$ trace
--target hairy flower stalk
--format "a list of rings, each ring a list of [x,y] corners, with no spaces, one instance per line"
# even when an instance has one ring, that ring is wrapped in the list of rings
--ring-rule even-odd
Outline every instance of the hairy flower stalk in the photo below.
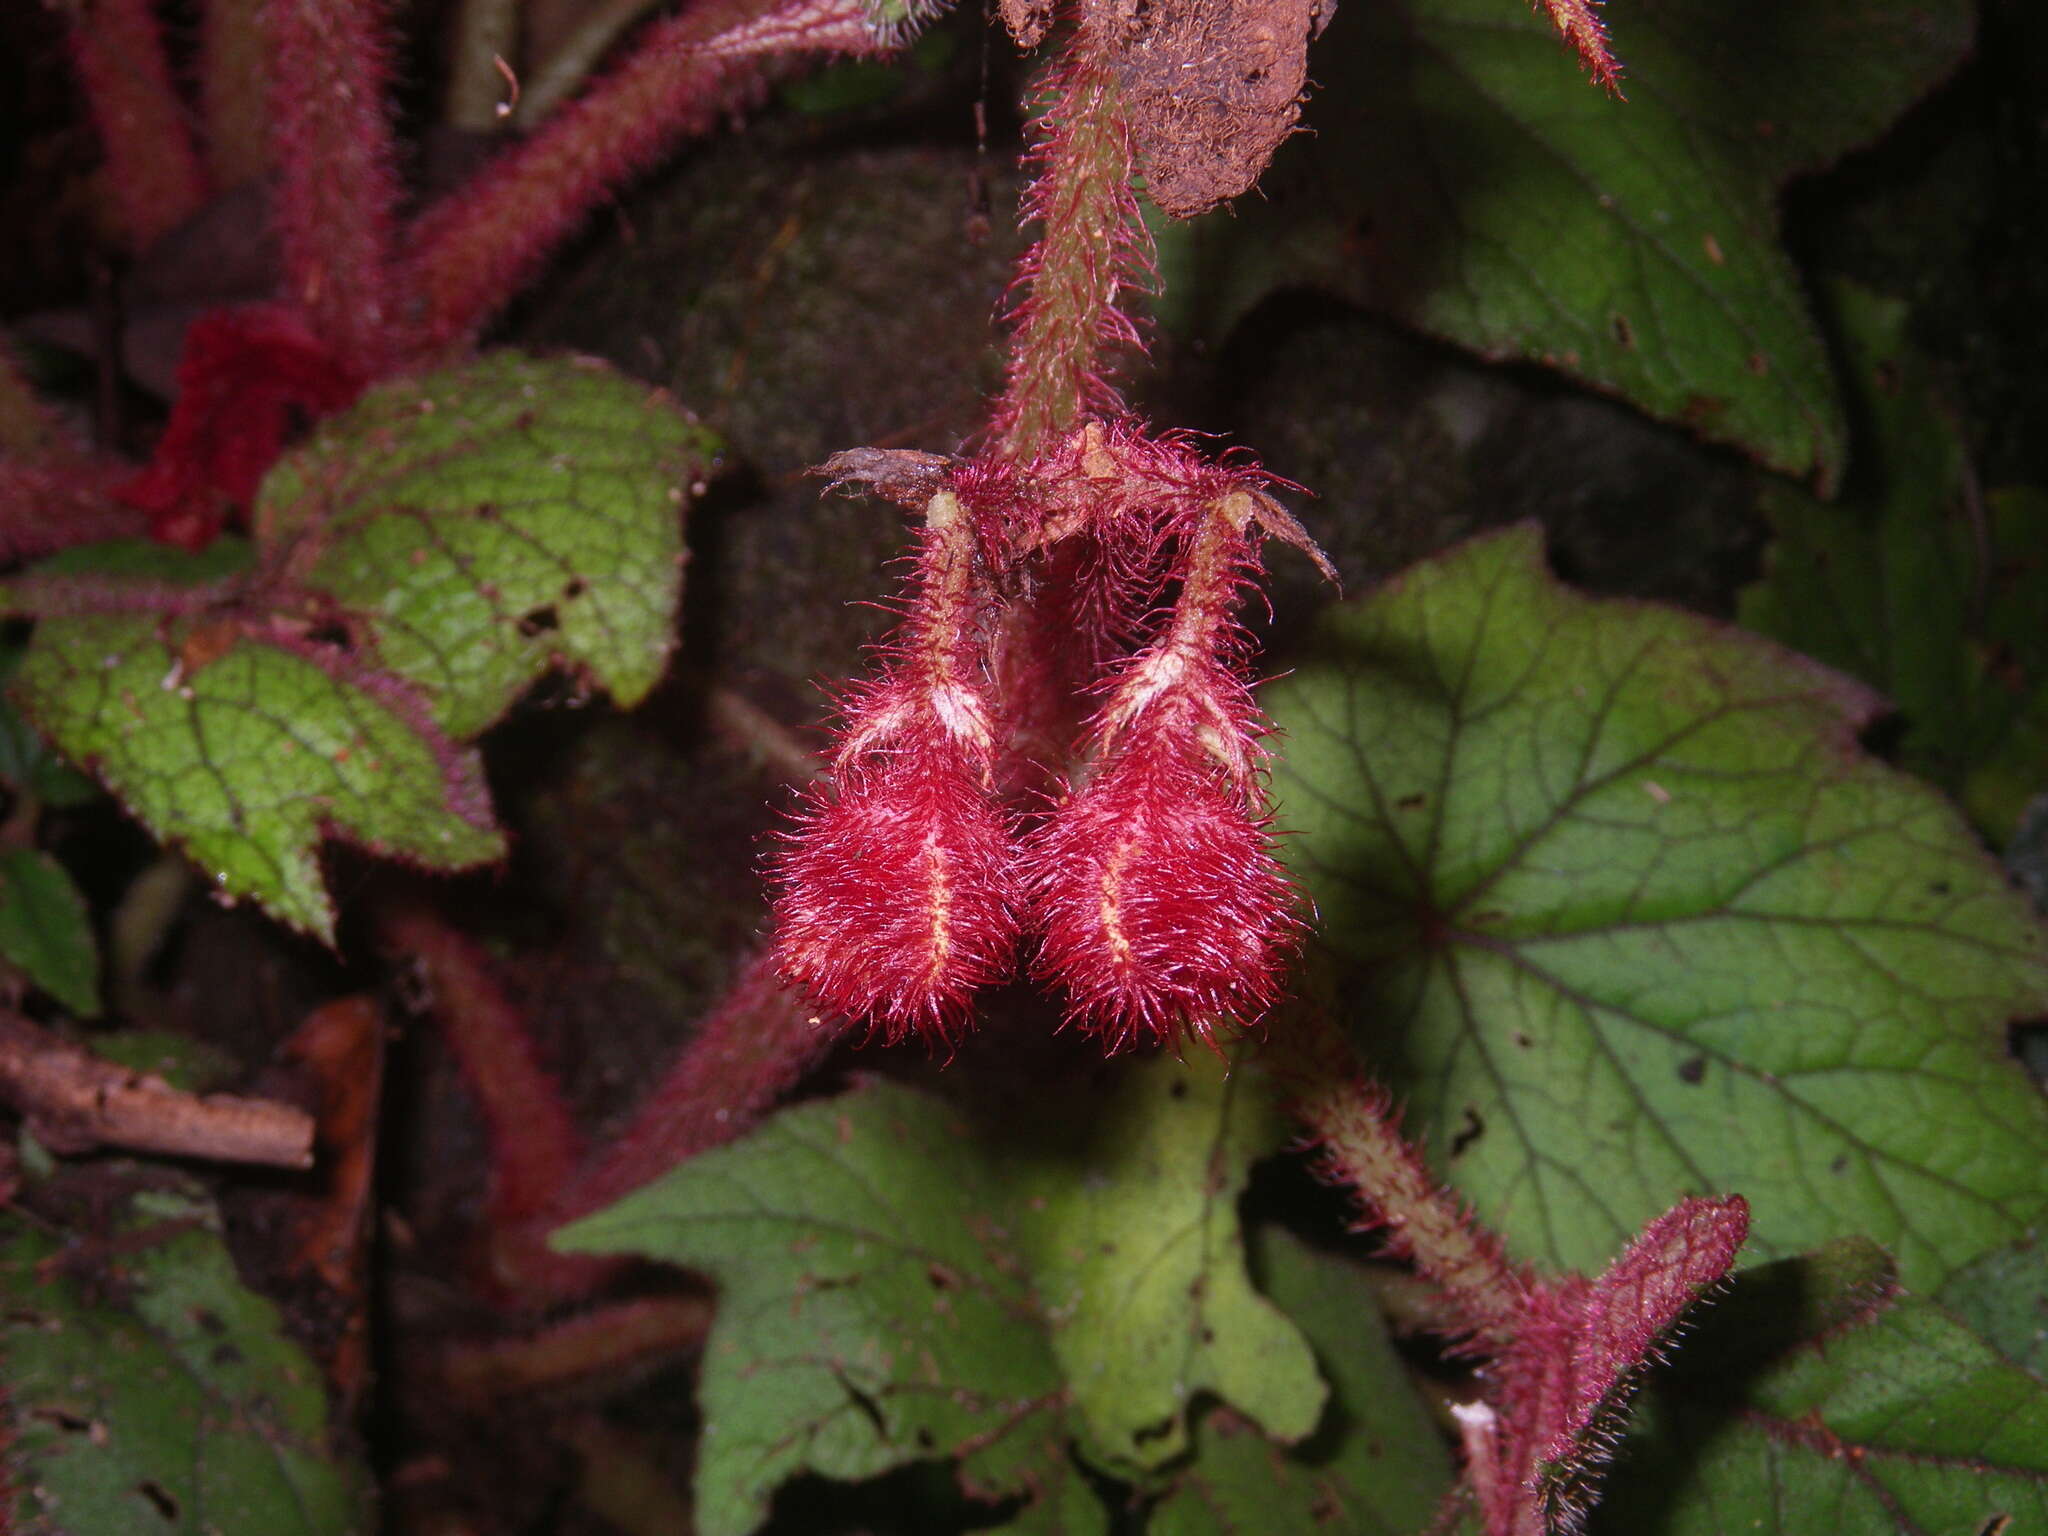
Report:
[[[392,266],[399,181],[387,93],[389,41],[381,5],[367,0],[272,0],[260,12],[269,47],[269,102],[278,171],[277,219],[289,300],[341,370],[364,380],[389,368],[400,351]]]

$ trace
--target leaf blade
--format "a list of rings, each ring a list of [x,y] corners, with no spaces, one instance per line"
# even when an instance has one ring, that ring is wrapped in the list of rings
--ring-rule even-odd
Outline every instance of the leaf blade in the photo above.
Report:
[[[1197,292],[1171,299],[1207,329],[1223,330],[1277,286],[1319,285],[1488,357],[1536,360],[1712,439],[1741,446],[1773,467],[1831,485],[1843,468],[1845,417],[1795,270],[1777,244],[1777,187],[1869,140],[1961,60],[1972,29],[1966,6],[1836,0],[1735,20],[1710,0],[1682,0],[1616,17],[1615,47],[1626,67],[1628,102],[1612,101],[1575,75],[1543,18],[1484,0],[1411,0],[1344,13],[1318,50],[1315,71],[1325,90],[1307,114],[1314,137],[1284,150],[1264,183],[1266,200],[1191,229],[1167,261],[1196,275]]]
[[[1926,1284],[2026,1226],[2045,1200],[2036,1175],[2048,1137],[2040,1100],[2002,1054],[2004,1024],[2048,999],[2041,929],[1936,795],[1858,755],[1852,735],[1875,701],[1853,684],[1766,644],[1670,610],[1577,597],[1548,579],[1531,529],[1464,545],[1333,620],[1318,657],[1267,700],[1292,745],[1274,785],[1298,872],[1323,911],[1355,1019],[1404,1086],[1439,1166],[1523,1254],[1584,1269],[1681,1194],[1736,1189],[1755,1207],[1751,1242],[1765,1256],[1860,1230],[1898,1247],[1909,1279]]]
[[[283,1333],[274,1306],[242,1288],[223,1244],[212,1205],[183,1181],[133,1195],[123,1208],[123,1286],[93,1291],[71,1279],[59,1240],[15,1216],[0,1253],[0,1286],[9,1296],[3,1332],[9,1361],[5,1403],[15,1442],[9,1456],[29,1475],[12,1477],[13,1513],[27,1529],[88,1536],[114,1530],[217,1531],[223,1536],[338,1536],[370,1529],[362,1479],[332,1455],[319,1370]]]
[[[15,682],[16,698],[66,756],[85,765],[158,836],[181,845],[225,896],[256,899],[281,920],[331,942],[335,915],[316,860],[319,841],[329,831],[430,867],[449,869],[489,862],[503,853],[476,755],[447,743],[401,689],[322,665],[321,658],[241,633],[199,667],[187,668],[181,652],[198,627],[188,622],[165,632],[154,618],[126,613],[44,618]]]
[[[593,364],[540,360],[500,351],[458,368],[380,386],[281,461],[264,483],[255,515],[261,541],[273,549],[306,539],[313,551],[301,578],[305,588],[363,623],[370,662],[422,690],[440,727],[456,740],[473,737],[501,717],[526,687],[558,662],[580,671],[629,708],[658,682],[672,650],[682,584],[681,514],[691,487],[717,453],[717,442],[664,395]]]

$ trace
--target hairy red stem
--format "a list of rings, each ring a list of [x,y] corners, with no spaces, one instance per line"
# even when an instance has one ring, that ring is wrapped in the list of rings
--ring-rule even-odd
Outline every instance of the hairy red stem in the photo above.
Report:
[[[189,130],[186,110],[175,89],[152,0],[95,0],[94,5],[75,7],[72,33],[75,62],[104,148],[125,234],[133,249],[141,250],[196,211],[207,195],[206,179]]]
[[[493,965],[477,946],[422,905],[390,905],[378,913],[378,934],[385,947],[413,963],[428,995],[430,1009],[483,1117],[492,1155],[488,1203],[492,1278],[516,1295],[581,1294],[611,1269],[605,1261],[555,1255],[546,1250],[541,1222],[572,1177],[583,1155],[583,1139],[568,1111],[553,1073],[542,1063],[521,1011],[506,995]]]
[[[1064,56],[1041,81],[1031,160],[1039,169],[1024,200],[1024,214],[1041,232],[1019,267],[1009,319],[1013,327],[1006,391],[993,409],[992,436],[998,453],[1014,461],[1029,460],[1086,418],[1121,415],[1124,402],[1109,377],[1117,354],[1141,349],[1141,334],[1123,306],[1126,296],[1151,291],[1152,247],[1130,183],[1135,163],[1130,126],[1089,19],[1081,19]]]
[[[345,372],[369,379],[387,371],[398,352],[397,329],[401,322],[392,269],[395,205],[400,191],[387,90],[390,58],[385,6],[377,0],[269,0],[261,12],[269,47],[272,146],[278,169],[276,209],[288,298]]]
[[[424,213],[407,240],[415,254],[408,286],[423,304],[421,345],[432,351],[472,336],[514,295],[597,204],[686,136],[706,132],[725,114],[749,102],[761,88],[763,57],[803,50],[865,52],[875,47],[857,0],[709,0],[646,29],[626,62],[551,117],[531,139],[503,156],[465,188]]]
[[[1463,1203],[1436,1184],[1419,1149],[1400,1135],[1398,1117],[1385,1090],[1365,1079],[1350,1045],[1322,1011],[1304,1008],[1272,1037],[1270,1061],[1294,1113],[1308,1129],[1320,1150],[1323,1173],[1357,1192],[1367,1225],[1383,1227],[1395,1255],[1409,1258],[1451,1306],[1462,1330],[1487,1349],[1504,1348],[1515,1340],[1536,1281],[1509,1260],[1498,1238],[1481,1227]]]
[[[705,1016],[666,1074],[637,1107],[623,1131],[565,1185],[548,1214],[556,1225],[599,1210],[699,1153],[732,1140],[754,1125],[845,1033],[844,1021],[816,1018],[800,996],[777,980],[773,957],[765,952],[746,960],[720,1002]]]

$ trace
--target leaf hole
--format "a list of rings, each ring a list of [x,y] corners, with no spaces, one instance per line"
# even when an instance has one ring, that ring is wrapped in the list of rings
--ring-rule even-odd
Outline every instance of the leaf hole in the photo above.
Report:
[[[2010,1028],[2008,1035],[2008,1047],[2013,1057],[2020,1062],[2037,1084],[2048,1087],[2048,1019],[2035,1018],[2018,1021]]]
[[[838,1383],[859,1412],[867,1419],[878,1437],[888,1438],[888,1427],[880,1406],[871,1395],[857,1386],[842,1372],[835,1372]]]
[[[1133,1442],[1141,1445],[1164,1438],[1173,1432],[1176,1422],[1175,1417],[1169,1416],[1153,1423],[1136,1428],[1132,1435]]]
[[[168,1523],[177,1523],[180,1511],[177,1500],[159,1483],[152,1479],[146,1479],[137,1485],[136,1491],[148,1501],[161,1519]]]
[[[933,1260],[927,1267],[927,1280],[934,1290],[945,1292],[959,1289],[962,1283],[958,1274],[946,1265]]]
[[[1415,792],[1400,798],[1395,803],[1397,809],[1406,811],[1421,810],[1427,805],[1427,795],[1422,792]]]
[[[65,1434],[85,1434],[90,1431],[91,1421],[87,1418],[59,1408],[39,1408],[32,1411],[31,1417],[51,1424]]]
[[[1635,343],[1632,324],[1625,315],[1615,312],[1610,319],[1611,329],[1615,340],[1622,348],[1633,350]]]
[[[587,589],[586,584],[581,577],[576,577],[567,582],[562,591],[562,601],[572,601],[584,594]]]
[[[339,620],[329,620],[314,624],[306,633],[306,640],[313,644],[330,647],[343,652],[353,651],[354,637],[347,625]]]
[[[552,604],[531,610],[518,621],[518,631],[524,637],[530,639],[545,633],[558,630],[560,626],[556,612]]]
[[[1450,1155],[1455,1159],[1483,1136],[1485,1129],[1484,1121],[1474,1107],[1466,1106],[1463,1123],[1452,1139],[1450,1145]]]
[[[1186,1082],[1177,1080],[1171,1085],[1168,1096],[1177,1101],[1185,1099],[1188,1093],[1188,1088]]]
[[[1532,1049],[1534,1044],[1533,1038],[1523,1031],[1515,1031],[1512,1036],[1513,1043],[1520,1049]]]
[[[1689,1085],[1698,1085],[1704,1080],[1707,1064],[1704,1056],[1697,1055],[1679,1063],[1676,1070],[1680,1081]]]

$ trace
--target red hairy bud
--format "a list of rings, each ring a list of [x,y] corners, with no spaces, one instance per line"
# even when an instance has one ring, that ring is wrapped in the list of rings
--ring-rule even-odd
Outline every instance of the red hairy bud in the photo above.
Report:
[[[1025,857],[1031,921],[1044,935],[1035,973],[1067,991],[1071,1016],[1105,1032],[1112,1050],[1147,1039],[1171,1044],[1185,1029],[1208,1042],[1219,1027],[1253,1021],[1277,1000],[1283,959],[1297,926],[1293,891],[1272,855],[1265,822],[1248,811],[1242,794],[1225,783],[1200,748],[1152,733],[1117,753],[1113,762],[1053,815],[1028,844]]]
[[[814,810],[777,863],[776,948],[780,971],[826,1009],[873,1021],[892,1042],[913,1031],[943,1043],[960,1023],[972,992],[1009,974],[1019,929],[1010,895],[1012,844],[1001,815],[962,760],[941,750],[914,750],[843,786],[838,800]]]
[[[962,1018],[970,994],[1011,969],[1018,935],[1012,869],[1015,848],[991,784],[997,745],[994,712],[980,671],[974,522],[952,490],[929,497],[906,624],[880,679],[853,699],[835,761],[837,799],[814,806],[775,865],[778,969],[823,1007],[872,1021],[892,1041],[914,1031],[942,1044]]]

